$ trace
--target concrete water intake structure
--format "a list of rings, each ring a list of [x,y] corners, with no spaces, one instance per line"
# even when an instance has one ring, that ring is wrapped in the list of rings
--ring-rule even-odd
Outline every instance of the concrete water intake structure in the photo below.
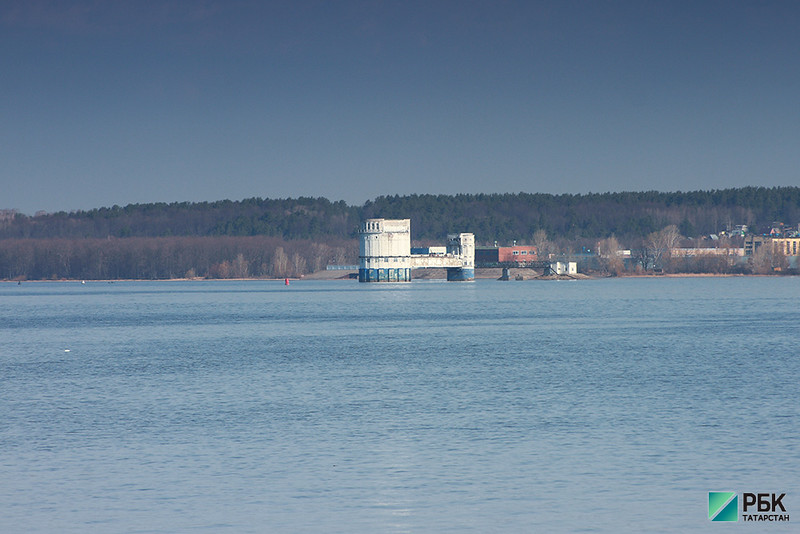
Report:
[[[474,235],[470,233],[448,234],[447,247],[430,247],[413,254],[410,245],[410,219],[368,219],[362,223],[359,229],[359,282],[407,282],[411,280],[413,268],[446,268],[448,281],[465,281],[474,279],[474,258],[475,254]]]

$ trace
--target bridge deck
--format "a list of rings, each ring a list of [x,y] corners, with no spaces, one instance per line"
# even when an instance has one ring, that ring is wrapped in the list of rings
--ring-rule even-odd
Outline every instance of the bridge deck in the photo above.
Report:
[[[462,267],[464,263],[460,257],[451,255],[411,255],[411,268],[445,268]]]
[[[535,269],[548,268],[552,262],[549,260],[543,260],[539,261],[517,262],[476,262],[475,266],[478,268],[531,268]]]

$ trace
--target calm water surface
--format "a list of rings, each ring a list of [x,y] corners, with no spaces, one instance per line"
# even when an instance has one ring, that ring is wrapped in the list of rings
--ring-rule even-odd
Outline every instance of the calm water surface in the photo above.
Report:
[[[305,281],[287,287],[274,282],[0,283],[0,532],[500,532],[702,532],[720,526],[707,520],[707,491],[786,492],[783,503],[795,521],[788,525],[736,525],[737,532],[788,532],[800,522],[800,437],[798,398],[800,312],[800,278],[619,279],[573,282],[417,282],[387,285]]]

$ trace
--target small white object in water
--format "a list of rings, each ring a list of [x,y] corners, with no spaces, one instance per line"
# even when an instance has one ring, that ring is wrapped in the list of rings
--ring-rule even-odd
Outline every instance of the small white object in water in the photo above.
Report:
[[[70,352],[70,349],[64,349],[64,352]]]

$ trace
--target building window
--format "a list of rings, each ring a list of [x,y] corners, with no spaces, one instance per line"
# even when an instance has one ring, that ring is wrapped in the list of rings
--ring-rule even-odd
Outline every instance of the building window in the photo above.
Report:
[[[513,251],[513,255],[518,255],[519,253],[519,251],[515,250]]]
[[[527,251],[523,250],[522,252],[521,250],[521,255],[527,255]]]

